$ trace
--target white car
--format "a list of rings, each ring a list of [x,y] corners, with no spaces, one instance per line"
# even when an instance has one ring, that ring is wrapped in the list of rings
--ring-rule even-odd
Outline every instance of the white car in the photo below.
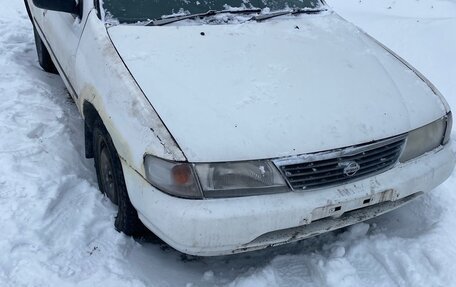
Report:
[[[100,190],[118,206],[115,228],[128,235],[140,235],[147,228],[177,250],[189,254],[207,256],[237,253],[296,241],[362,221],[394,209],[439,185],[452,173],[456,159],[449,140],[452,120],[449,106],[437,89],[422,75],[397,55],[339,16],[320,0],[154,0],[78,0],[25,0],[34,28],[39,61],[44,70],[60,74],[85,121],[86,157],[94,157]]]

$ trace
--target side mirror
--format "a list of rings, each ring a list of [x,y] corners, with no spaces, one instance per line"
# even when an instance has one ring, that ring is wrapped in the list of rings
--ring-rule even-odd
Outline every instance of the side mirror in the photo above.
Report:
[[[69,13],[76,15],[80,17],[82,16],[82,1],[84,0],[79,0],[78,3],[74,0],[33,0],[33,3],[36,7],[47,10]]]

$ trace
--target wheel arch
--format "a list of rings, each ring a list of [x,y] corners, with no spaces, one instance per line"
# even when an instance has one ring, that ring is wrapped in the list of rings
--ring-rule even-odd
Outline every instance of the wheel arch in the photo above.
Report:
[[[87,101],[84,101],[82,109],[82,112],[84,120],[84,127],[85,149],[85,157],[88,158],[93,158],[94,156],[93,137],[93,129],[95,121],[98,119],[102,121],[102,119],[93,104]]]
[[[138,217],[138,213],[131,201],[131,196],[125,182],[125,176],[123,170],[122,162],[111,136],[99,113],[93,104],[89,101],[85,100],[82,106],[82,112],[84,119],[85,143],[85,153],[87,158],[94,158],[95,165],[97,173],[97,178],[100,190],[110,198],[112,202],[118,206],[118,212],[115,221],[116,230],[130,236],[141,236],[147,232],[147,228],[142,223]],[[106,146],[108,146],[108,153],[111,160],[111,173],[115,178],[114,182],[116,187],[115,196],[107,191],[105,183],[102,179],[103,178],[101,170],[100,157],[101,153],[97,142],[100,135],[100,130],[105,141]]]

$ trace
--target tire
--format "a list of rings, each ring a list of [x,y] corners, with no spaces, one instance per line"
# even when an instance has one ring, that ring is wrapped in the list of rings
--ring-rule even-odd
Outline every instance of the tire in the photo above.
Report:
[[[147,232],[146,228],[138,218],[138,213],[131,203],[129,198],[119,157],[109,134],[102,122],[99,119],[95,121],[93,128],[93,143],[95,167],[100,191],[106,195],[112,202],[118,206],[118,212],[115,221],[115,227],[117,231],[122,232],[127,235],[137,237],[142,236]]]
[[[41,39],[39,34],[38,33],[36,28],[34,26],[34,34],[35,42],[37,53],[39,63],[43,70],[49,73],[58,74],[58,72],[46,47]]]

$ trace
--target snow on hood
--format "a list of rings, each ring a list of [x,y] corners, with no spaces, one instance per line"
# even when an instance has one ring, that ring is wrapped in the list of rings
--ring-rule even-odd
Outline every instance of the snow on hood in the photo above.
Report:
[[[445,109],[439,98],[410,70],[352,25],[332,13],[328,15],[306,15],[271,19],[260,23],[252,22],[228,25],[171,25],[156,27],[119,25],[108,29],[113,42],[134,77],[189,160],[195,162],[227,161],[272,158],[333,149],[363,143],[396,135],[424,125],[444,115]]]

